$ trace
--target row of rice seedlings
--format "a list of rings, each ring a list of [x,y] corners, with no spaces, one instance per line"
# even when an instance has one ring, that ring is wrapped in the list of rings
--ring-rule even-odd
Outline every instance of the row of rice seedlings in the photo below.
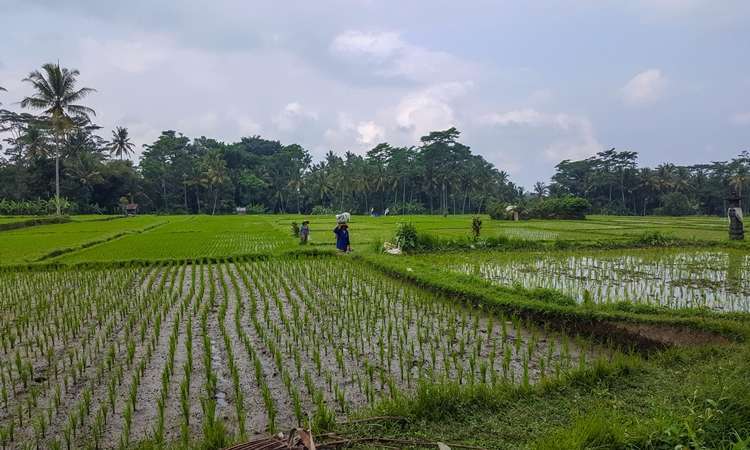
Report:
[[[173,320],[172,331],[168,340],[168,347],[166,363],[161,374],[161,388],[159,396],[156,401],[157,411],[156,423],[154,426],[152,440],[158,445],[165,445],[165,431],[166,427],[165,416],[170,387],[171,380],[175,370],[175,355],[178,344],[180,330],[183,323],[183,319],[186,313],[190,313],[190,306],[194,297],[194,278],[191,284],[191,289],[182,298],[179,309],[175,313]],[[181,268],[177,284],[179,287],[179,293],[174,293],[174,282],[170,287],[169,291],[176,296],[180,294],[184,285],[186,272],[186,266],[184,263]],[[188,346],[188,359],[190,363],[190,368],[192,365],[192,348]],[[189,377],[191,369],[184,370],[189,388]],[[189,341],[189,345],[192,346],[192,330],[188,330]],[[192,321],[190,319],[186,322],[188,327],[192,326]],[[195,266],[193,265],[192,270],[194,275]]]
[[[193,359],[193,317],[200,305],[204,294],[204,285],[202,277],[200,285],[196,289],[196,263],[191,266],[191,281],[190,290],[188,296],[197,300],[192,303],[192,309],[188,309],[187,321],[185,326],[186,338],[184,343],[186,358],[182,366],[183,376],[179,389],[180,401],[180,413],[181,417],[180,430],[180,437],[183,446],[187,448],[190,444],[190,415],[191,405],[190,401],[191,381],[194,366]]]
[[[157,297],[145,321],[141,322],[139,340],[137,344],[139,348],[146,348],[136,365],[134,358],[135,341],[131,340],[128,345],[128,366],[132,366],[131,378],[128,388],[128,393],[122,411],[123,426],[119,439],[119,447],[126,450],[131,444],[131,432],[134,415],[137,410],[138,391],[147,367],[155,351],[158,347],[163,321],[177,303],[176,296],[165,295],[165,286],[168,279],[173,279],[176,275],[177,266],[168,266],[163,273],[158,286],[153,295]]]
[[[217,264],[216,269],[222,293],[222,301],[219,310],[218,319],[218,323],[223,340],[229,370],[233,386],[233,394],[237,424],[237,434],[242,440],[247,436],[246,425],[245,400],[240,381],[239,369],[236,361],[231,339],[226,327],[226,316],[229,303],[229,291],[226,279],[229,276],[224,274],[225,264]]]
[[[264,373],[261,357],[252,340],[241,323],[242,311],[244,303],[238,288],[236,279],[232,277],[233,288],[235,292],[237,308],[235,312],[235,329],[242,342],[251,363],[254,369],[254,378],[261,395],[267,417],[267,428],[269,432],[274,433],[276,429],[277,404],[272,395],[265,372]],[[257,308],[257,300],[253,295],[249,299],[249,305],[248,312],[251,321]],[[243,280],[247,281],[246,274],[240,273]]]
[[[101,402],[96,415],[92,420],[87,433],[78,430],[84,430],[86,420],[90,412],[89,406],[91,397],[84,392],[83,403],[79,402],[71,411],[68,416],[68,421],[62,431],[65,448],[70,448],[75,445],[76,440],[81,441],[87,438],[91,441],[94,448],[99,448],[101,440],[104,436],[108,415],[114,412],[118,396],[117,389],[122,384],[125,374],[122,365],[116,365],[107,388],[107,401]],[[127,348],[125,362],[129,369],[134,367],[133,380],[139,380],[142,376],[148,362],[143,360],[136,366],[132,358],[135,339],[140,335],[140,344],[144,343],[149,324],[159,323],[159,317],[164,313],[164,309],[160,305],[165,303],[166,296],[161,295],[165,282],[161,281],[157,295],[145,296],[154,299],[156,303],[146,302],[150,307],[135,310],[129,321],[124,334]],[[124,411],[125,428],[129,429],[138,389],[131,383],[128,398],[129,402]],[[112,358],[108,357],[100,362],[97,374],[105,366],[112,367]],[[153,353],[154,339],[146,347],[146,359],[150,358],[149,354]],[[95,390],[100,383],[89,380],[89,393]],[[149,278],[148,286],[152,286],[156,274],[155,270]],[[55,439],[48,443],[53,447],[60,444]],[[143,310],[152,312],[144,317]],[[116,354],[110,349],[109,356]],[[166,280],[167,276],[163,276],[162,280]]]
[[[302,368],[302,357],[298,346],[293,346],[284,333],[268,315],[272,301],[279,307],[281,303],[276,291],[270,290],[266,284],[258,279],[253,271],[246,272],[244,266],[239,266],[239,271],[246,287],[253,286],[257,289],[248,289],[251,306],[249,312],[252,325],[258,338],[270,354],[292,405],[292,412],[298,425],[311,425],[307,420],[307,415],[304,410],[304,399],[299,388],[303,381],[310,399],[307,403],[312,404],[314,409],[311,415],[314,427],[323,427],[330,423],[335,417],[335,413],[328,407],[325,391],[319,388],[317,384],[312,382],[312,375],[309,368]],[[283,314],[283,305],[279,309],[281,316],[281,324],[287,324]],[[275,410],[273,416],[269,417],[269,427],[274,427]],[[270,392],[267,386],[263,389],[264,397],[270,397]],[[263,317],[259,316],[258,302],[262,302]],[[329,369],[325,369],[330,386],[332,375]],[[287,355],[291,355],[294,364],[290,364]],[[318,377],[322,376],[319,370]],[[248,279],[253,281],[249,284]]]
[[[384,395],[395,395],[403,387],[414,386],[419,380],[446,377],[465,383],[517,382],[529,385],[536,378],[558,375],[573,366],[570,345],[566,337],[541,343],[540,332],[523,325],[520,320],[501,318],[490,326],[480,312],[464,309],[447,302],[435,301],[434,296],[420,293],[361,269],[357,270],[332,262],[296,263],[285,261],[241,264],[237,266],[247,293],[251,320],[257,335],[274,360],[281,376],[293,385],[301,378],[309,388],[313,404],[325,404],[327,399],[339,404],[344,414],[355,393],[345,391],[343,386],[354,385],[369,404]],[[311,371],[303,367],[302,360],[312,361]],[[321,390],[312,379],[324,380]]]
[[[107,336],[111,335],[118,317],[122,316],[123,312],[114,310],[120,303],[115,302],[106,305],[105,312],[112,313],[108,322],[104,322],[98,326],[106,330],[96,338],[95,345],[89,348],[88,343],[93,334],[89,333],[84,341],[83,350],[79,351],[77,346],[71,355],[77,355],[71,358],[71,362],[75,360],[75,365],[71,364],[69,374],[65,372],[65,368],[63,364],[62,384],[58,378],[57,362],[47,365],[52,368],[52,376],[47,377],[46,384],[47,390],[41,394],[47,397],[48,407],[40,410],[33,425],[37,440],[44,437],[46,430],[60,411],[63,397],[68,395],[68,388],[76,386],[75,382],[69,380],[77,381],[82,375],[89,361],[94,361],[96,357],[105,346]],[[27,398],[27,408],[29,419],[33,410],[37,405],[37,385],[30,390],[30,398]],[[24,428],[21,403],[17,402],[16,406],[19,411],[17,416],[20,428]],[[86,403],[90,403],[90,388],[86,387],[83,391],[82,397]],[[103,370],[100,365],[96,371],[98,380],[102,377]],[[52,390],[52,377],[56,385]],[[105,292],[108,283],[103,286]],[[14,426],[12,421],[10,427]],[[86,412],[90,408],[86,407]]]
[[[214,356],[213,351],[214,344],[211,340],[208,326],[209,312],[214,309],[216,301],[216,290],[213,273],[209,266],[208,275],[208,282],[209,292],[208,299],[201,311],[200,322],[203,344],[203,363],[205,374],[204,395],[201,399],[203,436],[204,442],[218,442],[218,446],[222,446],[225,442],[226,431],[224,427],[224,423],[217,417],[216,408],[217,410],[218,379],[213,367]]]

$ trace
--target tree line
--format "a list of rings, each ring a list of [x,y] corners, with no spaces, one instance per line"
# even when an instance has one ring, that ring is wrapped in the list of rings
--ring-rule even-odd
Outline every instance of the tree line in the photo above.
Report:
[[[647,214],[724,214],[728,190],[732,188],[747,201],[750,178],[750,156],[746,151],[730,161],[688,166],[665,164],[652,168],[638,168],[636,152],[611,149],[582,160],[560,162],[549,185],[538,181],[530,193],[509,180],[508,175],[460,142],[460,132],[454,128],[429,133],[413,146],[401,147],[382,142],[363,155],[347,152],[342,155],[329,151],[321,161],[314,162],[308,150],[297,144],[286,144],[252,135],[230,144],[206,137],[190,138],[172,130],[164,131],[153,143],[146,145],[137,165],[127,158],[136,150],[125,127],[117,127],[108,135],[93,122],[96,112],[82,102],[96,90],[78,86],[79,72],[48,63],[22,80],[33,88],[33,94],[20,100],[21,113],[0,108],[0,131],[4,135],[0,169],[0,200],[19,209],[23,201],[49,200],[53,212],[119,212],[125,203],[137,203],[141,211],[164,213],[229,213],[242,206],[251,212],[327,213],[344,210],[356,213],[376,212],[445,214],[482,213],[494,204],[519,204],[535,197],[575,196],[588,200],[594,213],[640,215]]]
[[[746,212],[750,197],[750,153],[744,151],[730,161],[714,161],[709,163],[690,165],[661,164],[654,168],[638,167],[638,153],[631,151],[619,151],[611,149],[582,160],[565,160],[559,163],[549,186],[538,182],[533,189],[536,196],[550,196],[571,195],[587,199],[591,204],[593,213],[627,215],[689,215],[693,214],[714,215],[726,215],[728,196],[737,195]]]
[[[348,151],[341,156],[329,151],[322,161],[314,162],[309,152],[298,144],[285,144],[256,136],[241,138],[239,142],[227,143],[204,137],[192,139],[172,130],[164,131],[155,142],[146,145],[137,166],[125,158],[135,151],[126,128],[117,127],[108,139],[101,137],[101,128],[94,124],[95,111],[81,103],[94,89],[77,86],[80,73],[54,64],[47,64],[22,80],[33,87],[34,94],[19,101],[23,112],[0,110],[0,131],[5,132],[4,156],[0,161],[0,198],[7,202],[51,198],[56,210],[83,212],[117,212],[124,203],[136,202],[142,211],[170,213],[226,213],[243,206],[253,212],[326,212],[346,210],[358,213],[381,212],[388,208],[394,213],[474,213],[484,211],[488,204],[499,199],[510,202],[523,195],[523,190],[509,180],[507,173],[499,170],[460,142],[460,132],[454,128],[428,133],[413,147],[396,147],[382,142],[362,156]]]

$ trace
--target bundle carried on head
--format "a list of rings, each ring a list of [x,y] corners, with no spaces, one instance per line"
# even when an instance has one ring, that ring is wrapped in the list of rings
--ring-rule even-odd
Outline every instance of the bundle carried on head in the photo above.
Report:
[[[345,213],[337,214],[336,217],[337,224],[345,224],[349,222],[351,215],[347,212],[343,212]]]

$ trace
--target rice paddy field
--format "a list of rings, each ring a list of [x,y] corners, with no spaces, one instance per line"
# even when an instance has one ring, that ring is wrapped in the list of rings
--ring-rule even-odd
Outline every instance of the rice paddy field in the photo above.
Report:
[[[426,257],[430,264],[452,271],[473,275],[506,286],[520,285],[526,288],[545,288],[555,290],[570,296],[580,303],[591,302],[601,304],[623,302],[670,308],[707,308],[718,311],[735,311],[750,312],[750,253],[732,249],[720,250],[712,249],[632,250],[540,253],[532,252],[511,255],[494,253],[452,254]]]
[[[333,249],[333,218],[311,216],[311,245],[301,246],[291,234],[291,224],[302,216],[262,215],[258,216],[205,216],[73,217],[67,222],[0,231],[0,448],[103,449],[217,449],[300,426],[312,429],[322,448],[437,448],[437,441],[459,448],[738,448],[750,442],[750,347],[750,251],[743,243],[728,243],[723,218],[592,217],[584,221],[504,222],[483,217],[482,237],[511,237],[514,247],[477,250],[469,239],[471,216],[354,217],[350,226],[354,253],[340,256]],[[391,239],[399,221],[413,222],[420,233],[466,241],[465,249],[393,256],[377,251],[378,244]],[[673,238],[650,246],[633,239],[646,231]]]

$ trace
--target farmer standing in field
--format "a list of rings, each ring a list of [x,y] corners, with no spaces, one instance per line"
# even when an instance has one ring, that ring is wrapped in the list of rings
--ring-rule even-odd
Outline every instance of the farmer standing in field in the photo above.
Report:
[[[302,226],[300,230],[300,243],[303,244],[307,244],[308,242],[310,231],[309,225],[309,221],[306,220],[302,222]]]
[[[348,223],[349,213],[344,213],[337,216],[337,225],[333,231],[336,235],[336,248],[341,252],[350,252],[351,248],[348,229]]]

